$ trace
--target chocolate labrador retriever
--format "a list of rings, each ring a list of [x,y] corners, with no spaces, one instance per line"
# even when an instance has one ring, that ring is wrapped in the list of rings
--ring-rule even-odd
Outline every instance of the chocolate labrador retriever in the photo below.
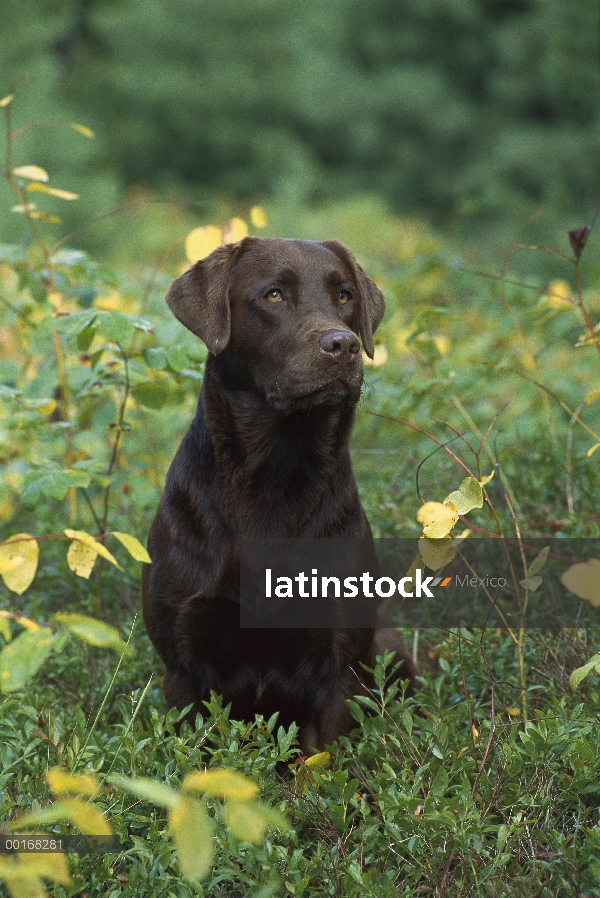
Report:
[[[238,243],[220,247],[173,282],[165,299],[177,319],[205,342],[209,352],[197,413],[172,463],[148,542],[152,562],[143,575],[143,612],[149,635],[165,665],[164,691],[168,705],[181,708],[193,703],[192,720],[213,689],[232,705],[231,717],[244,720],[278,711],[280,724],[299,723],[302,750],[321,749],[353,726],[343,700],[364,689],[362,662],[371,667],[386,647],[395,651],[402,664],[400,675],[412,681],[416,671],[400,635],[390,629],[240,629],[239,540],[243,537],[371,537],[370,527],[360,503],[347,447],[363,378],[359,334],[368,357],[373,357],[373,333],[384,315],[384,296],[341,243],[248,237]]]

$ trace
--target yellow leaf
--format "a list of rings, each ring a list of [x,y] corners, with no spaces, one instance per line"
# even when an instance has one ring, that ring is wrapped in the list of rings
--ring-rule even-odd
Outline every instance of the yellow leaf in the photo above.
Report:
[[[586,404],[591,404],[595,401],[600,398],[600,387],[596,387],[589,392],[586,396],[585,399]]]
[[[449,536],[440,539],[421,537],[418,542],[419,552],[423,561],[428,568],[434,571],[437,571],[449,564],[453,559],[457,551],[457,547]]]
[[[507,713],[512,717],[516,717],[520,716],[521,712],[519,708],[513,707],[507,707]]]
[[[17,832],[24,828],[28,828],[56,821],[68,820],[79,828],[83,834],[104,836],[113,834],[112,828],[106,817],[95,807],[91,804],[76,798],[59,800],[47,808],[32,811],[15,818],[8,824],[8,828]]]
[[[224,244],[236,243],[248,236],[248,228],[246,222],[242,219],[237,217],[233,217],[224,228],[222,238]]]
[[[320,752],[303,760],[301,764],[295,765],[290,765],[291,770],[295,768],[294,785],[294,792],[306,794],[310,784],[318,788],[321,781],[320,779],[315,779],[314,773],[316,768],[329,769],[331,765],[331,754],[328,752]],[[325,774],[320,774],[321,778],[325,778]]]
[[[20,595],[27,589],[33,580],[37,569],[39,554],[39,549],[37,541],[24,532],[12,537],[4,544],[0,546],[0,559],[9,559],[20,555],[25,559],[13,570],[3,572],[2,576],[8,589]],[[17,541],[17,546],[10,546]]]
[[[95,777],[91,774],[81,774],[77,775],[71,774],[67,769],[55,767],[48,770],[46,778],[51,790],[56,794],[68,793],[92,797],[98,794],[100,789]]]
[[[586,457],[591,457],[600,446],[600,443],[595,443],[586,453]]]
[[[145,547],[135,537],[125,533],[113,531],[112,534],[122,543],[134,560],[150,564],[151,563],[151,559]]]
[[[81,134],[93,140],[95,136],[93,131],[89,128],[85,126],[75,123],[69,123],[69,126]]]
[[[256,844],[262,844],[267,831],[268,821],[260,805],[255,802],[228,801],[225,810],[225,821],[227,825],[238,839]]]
[[[547,289],[548,303],[552,308],[559,308],[566,307],[573,302],[573,295],[570,284],[563,280],[554,280],[549,285]]]
[[[451,492],[444,500],[443,505],[453,505],[460,515],[466,514],[474,508],[481,508],[483,505],[483,496],[481,486],[477,480],[473,477],[469,476],[462,481],[458,490]]]
[[[91,804],[77,799],[67,799],[57,803],[60,807],[64,815],[63,819],[66,817],[85,834],[90,835],[112,835],[113,831],[111,826],[105,816],[95,807]]]
[[[187,775],[183,782],[183,789],[203,792],[208,795],[243,801],[247,801],[255,797],[261,789],[256,783],[233,770],[222,768],[217,768],[204,771],[195,771]]]
[[[14,620],[27,630],[30,631],[36,631],[41,627],[34,621],[29,618],[19,615],[9,611],[0,610],[0,618],[10,619]]]
[[[68,862],[66,854],[60,853],[33,853],[25,852],[10,856],[4,855],[0,857],[0,879],[4,880],[12,898],[46,898],[46,892],[41,881],[41,877],[70,885],[72,881],[69,872]]]
[[[70,545],[67,555],[67,561],[69,568],[82,578],[88,579],[94,566],[98,553],[94,548],[78,540],[74,540]]]
[[[12,101],[14,97],[14,95],[13,94],[9,94],[0,100],[0,108],[2,108],[8,106]]]
[[[25,559],[23,555],[13,555],[4,558],[0,556],[0,575],[12,571],[21,565]]]
[[[385,364],[388,359],[388,351],[386,345],[379,343],[374,345],[374,355],[372,360],[363,351],[362,356],[364,364],[376,368],[380,367]]]
[[[29,212],[30,213],[37,208],[35,204],[29,203],[24,205],[23,204],[19,204],[12,207],[11,211],[25,214],[25,213]]]
[[[36,165],[25,165],[13,169],[11,174],[35,181],[48,182],[49,177],[46,171],[42,168]]]
[[[185,242],[185,251],[188,262],[193,263],[206,257],[218,247],[222,242],[222,237],[221,230],[213,224],[205,227],[200,227],[193,230],[187,235]]]
[[[66,200],[75,200],[79,198],[78,194],[68,191],[48,186],[39,182],[33,182],[28,184],[26,188],[28,192],[33,192],[37,191],[41,192]]]
[[[122,568],[111,553],[107,550],[103,544],[98,541],[91,535],[84,531],[77,531],[69,529],[65,529],[64,532],[67,537],[74,540],[78,540],[94,549],[97,553],[107,560],[120,570],[122,570]]]
[[[573,565],[561,575],[561,582],[572,592],[579,597],[588,601],[595,607],[600,607],[600,559],[592,558],[586,562]]]
[[[428,502],[421,506],[417,514],[417,521],[423,524],[423,535],[430,538],[438,538],[446,536],[452,529],[456,523],[459,516],[455,505],[451,502],[444,504],[436,502]]]
[[[214,853],[213,830],[212,822],[208,816],[204,802],[188,795],[183,795],[178,797],[177,805],[170,809],[168,817],[179,859],[182,871],[187,878],[194,879],[204,879],[210,872]]]
[[[331,765],[331,754],[328,752],[320,752],[305,759],[304,764],[308,769],[312,769],[316,767],[320,767],[324,769],[329,769]]]
[[[266,215],[262,207],[258,206],[253,206],[250,211],[250,220],[254,227],[258,228],[262,228],[266,227],[267,223]]]
[[[495,471],[493,471],[488,475],[484,476],[480,481],[478,481],[480,486],[482,487],[484,486],[493,479]]]
[[[37,211],[35,211],[30,213],[30,217],[39,220],[54,224],[61,224],[62,220],[59,216],[51,215]]]

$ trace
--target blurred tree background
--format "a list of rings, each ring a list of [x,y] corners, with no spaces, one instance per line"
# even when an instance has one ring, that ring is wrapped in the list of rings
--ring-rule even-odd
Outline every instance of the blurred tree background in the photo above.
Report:
[[[171,229],[230,214],[257,202],[267,205],[273,235],[322,237],[313,214],[343,200],[348,215],[365,200],[388,213],[422,217],[475,257],[500,259],[530,214],[545,213],[526,234],[528,240],[556,242],[556,234],[586,223],[597,203],[600,185],[599,125],[600,38],[597,0],[319,0],[201,0],[3,0],[1,74],[4,94],[15,77],[25,71],[30,76],[19,92],[18,123],[36,118],[76,120],[95,130],[96,141],[84,141],[72,133],[33,128],[19,138],[17,164],[38,163],[49,170],[53,184],[80,192],[83,202],[59,209],[73,229],[125,202],[173,199],[182,206],[145,208],[131,241],[132,219],[97,224],[77,240],[84,249],[125,260],[155,254],[172,239]],[[23,233],[19,216],[4,216],[0,224],[0,240],[15,240]],[[547,264],[548,259],[537,253],[536,264]],[[6,186],[4,209],[11,200]]]

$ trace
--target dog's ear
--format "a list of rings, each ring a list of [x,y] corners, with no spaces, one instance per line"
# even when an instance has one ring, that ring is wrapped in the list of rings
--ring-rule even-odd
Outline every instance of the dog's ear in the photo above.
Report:
[[[352,253],[342,244],[334,240],[324,241],[322,245],[334,252],[351,270],[355,279],[359,294],[359,327],[364,350],[369,358],[373,358],[374,353],[373,334],[382,320],[385,309],[385,304],[382,292],[366,274],[356,261]]]
[[[166,296],[166,301],[174,315],[184,326],[203,340],[210,352],[216,355],[225,349],[230,339],[231,323],[231,314],[229,298],[229,285],[233,268],[245,241],[239,243],[220,246],[207,257],[197,262],[172,283]]]

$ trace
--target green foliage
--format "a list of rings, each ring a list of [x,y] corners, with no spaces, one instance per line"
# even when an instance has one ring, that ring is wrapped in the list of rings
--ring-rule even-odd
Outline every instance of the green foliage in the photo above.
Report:
[[[315,758],[299,759],[295,725],[286,733],[274,717],[239,723],[214,695],[191,728],[182,710],[165,713],[155,655],[139,621],[139,568],[130,563],[148,561],[141,543],[163,487],[164,471],[194,412],[206,350],[167,313],[162,297],[170,278],[157,271],[111,272],[76,249],[49,249],[41,232],[0,250],[0,440],[1,602],[8,607],[0,615],[0,819],[5,829],[28,823],[65,834],[70,823],[87,832],[102,819],[120,838],[121,854],[73,856],[70,871],[59,861],[2,859],[0,874],[14,894],[40,894],[42,879],[54,880],[54,898],[83,893],[110,898],[177,896],[405,896],[445,889],[448,895],[582,895],[600,886],[598,813],[600,758],[596,733],[600,702],[596,635],[582,631],[505,633],[498,631],[415,634],[424,685],[417,699],[405,699],[397,682],[388,688],[389,656],[377,663],[374,691],[347,702],[358,729]],[[600,309],[593,235],[582,259],[560,258],[562,280],[539,279],[530,289],[512,278],[491,283],[459,270],[463,266],[442,240],[413,221],[386,219],[376,202],[350,218],[343,203],[319,221],[343,220],[347,242],[365,247],[363,260],[385,292],[388,309],[358,412],[352,452],[362,495],[375,535],[420,535],[418,503],[438,505],[451,515],[469,513],[468,522],[490,532],[598,537],[598,452],[600,424],[596,322]],[[598,559],[572,574],[569,589],[585,600],[594,601]],[[542,551],[525,572],[522,587],[533,594],[547,555]],[[32,233],[38,220],[25,213]]]
[[[30,73],[24,119],[82,120],[98,133],[97,141],[86,141],[64,129],[51,144],[41,129],[31,128],[19,138],[24,165],[38,159],[60,186],[67,185],[84,197],[86,206],[41,196],[49,213],[59,212],[73,229],[121,204],[124,189],[132,203],[148,201],[153,190],[198,203],[205,216],[227,203],[239,204],[267,197],[284,211],[355,194],[377,194],[397,212],[425,215],[491,246],[541,208],[550,216],[545,239],[561,222],[592,202],[598,181],[597,142],[598,124],[597,9],[593,0],[570,2],[439,0],[429,3],[365,0],[265,0],[247,5],[228,0],[181,0],[166,7],[158,0],[132,0],[118,4],[100,0],[66,6],[22,0],[4,0],[3,22],[6,50],[0,64],[0,78],[7,87],[18,71]],[[82,239],[118,254],[127,249],[135,260],[142,230],[136,214],[121,222],[100,225]],[[180,211],[155,209],[150,213],[161,237],[151,242],[162,253]],[[19,234],[18,223],[5,223],[2,233],[12,241]]]

